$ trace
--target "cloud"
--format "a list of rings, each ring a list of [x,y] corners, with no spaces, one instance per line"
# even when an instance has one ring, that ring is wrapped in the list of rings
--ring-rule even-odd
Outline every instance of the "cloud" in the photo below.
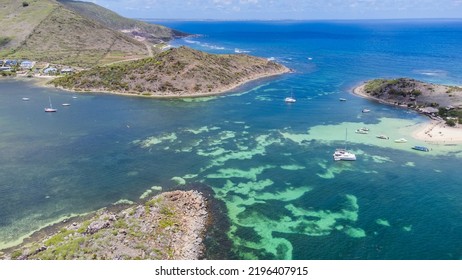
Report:
[[[223,5],[231,5],[233,1],[231,0],[213,0],[213,3],[216,5],[222,6]]]

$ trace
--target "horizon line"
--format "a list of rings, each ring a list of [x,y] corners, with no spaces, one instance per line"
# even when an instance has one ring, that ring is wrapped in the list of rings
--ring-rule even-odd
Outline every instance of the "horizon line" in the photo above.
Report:
[[[366,18],[362,19],[348,18],[340,19],[336,18],[316,19],[223,19],[189,18],[153,18],[137,17],[131,19],[146,20],[173,21],[223,21],[221,22],[230,21],[300,21],[298,22],[307,21],[444,21],[462,21],[462,17],[460,18]]]

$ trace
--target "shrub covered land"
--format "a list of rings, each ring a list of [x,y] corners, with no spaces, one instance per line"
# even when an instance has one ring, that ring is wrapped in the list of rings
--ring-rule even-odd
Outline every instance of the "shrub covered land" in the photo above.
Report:
[[[407,78],[400,78],[396,79],[377,79],[366,82],[364,86],[363,91],[368,95],[392,104],[404,106],[426,112],[425,108],[430,107],[435,108],[433,115],[445,119],[448,125],[454,126],[458,123],[462,123],[462,87],[439,85],[415,80]]]
[[[52,83],[57,86],[69,89],[85,91],[107,91],[121,93],[139,94],[149,96],[173,96],[209,94],[219,92],[255,78],[265,76],[287,72],[287,68],[281,65],[265,59],[246,55],[221,55],[209,54],[186,47],[167,50],[150,58],[98,67],[54,80]]]

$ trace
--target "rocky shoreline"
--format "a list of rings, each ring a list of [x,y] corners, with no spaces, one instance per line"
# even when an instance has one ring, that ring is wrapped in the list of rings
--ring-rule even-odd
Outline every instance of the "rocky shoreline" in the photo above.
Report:
[[[446,107],[455,109],[460,107],[462,108],[462,87],[432,84],[408,78],[400,78],[398,79],[378,79],[367,81],[356,87],[352,90],[354,94],[386,104],[399,106],[425,113],[425,109],[430,108]]]
[[[419,140],[434,144],[457,144],[462,143],[462,87],[441,85],[423,82],[408,78],[390,79],[378,79],[367,81],[356,87],[351,91],[356,95],[376,101],[384,104],[401,107],[407,109],[413,110],[421,114],[428,116],[431,120],[418,127],[416,131],[412,132],[412,137]]]
[[[54,260],[59,259],[77,260],[102,259],[122,260],[139,259],[178,260],[191,260],[203,258],[204,246],[203,240],[209,219],[207,199],[198,191],[191,190],[189,191],[173,191],[160,194],[142,204],[116,212],[106,209],[99,210],[91,219],[73,222],[61,228],[55,233],[47,236],[40,241],[24,244],[12,250],[6,251],[2,257],[4,259],[19,259],[23,260],[42,259]]]

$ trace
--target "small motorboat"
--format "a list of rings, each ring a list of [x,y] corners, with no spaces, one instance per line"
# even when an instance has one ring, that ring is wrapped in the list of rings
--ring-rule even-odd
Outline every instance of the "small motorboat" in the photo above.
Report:
[[[380,139],[388,140],[390,138],[388,136],[384,135],[377,135],[376,137]]]
[[[427,147],[421,146],[413,146],[412,149],[420,151],[428,152],[430,151]]]
[[[408,141],[404,138],[399,138],[401,139],[397,139],[393,142],[398,143],[405,143]]]
[[[30,99],[26,97],[23,97],[22,100],[25,101],[29,101]]]
[[[363,108],[362,113],[368,113],[372,110],[368,109],[364,109]]]
[[[63,103],[62,106],[70,106],[72,104],[67,103]]]

